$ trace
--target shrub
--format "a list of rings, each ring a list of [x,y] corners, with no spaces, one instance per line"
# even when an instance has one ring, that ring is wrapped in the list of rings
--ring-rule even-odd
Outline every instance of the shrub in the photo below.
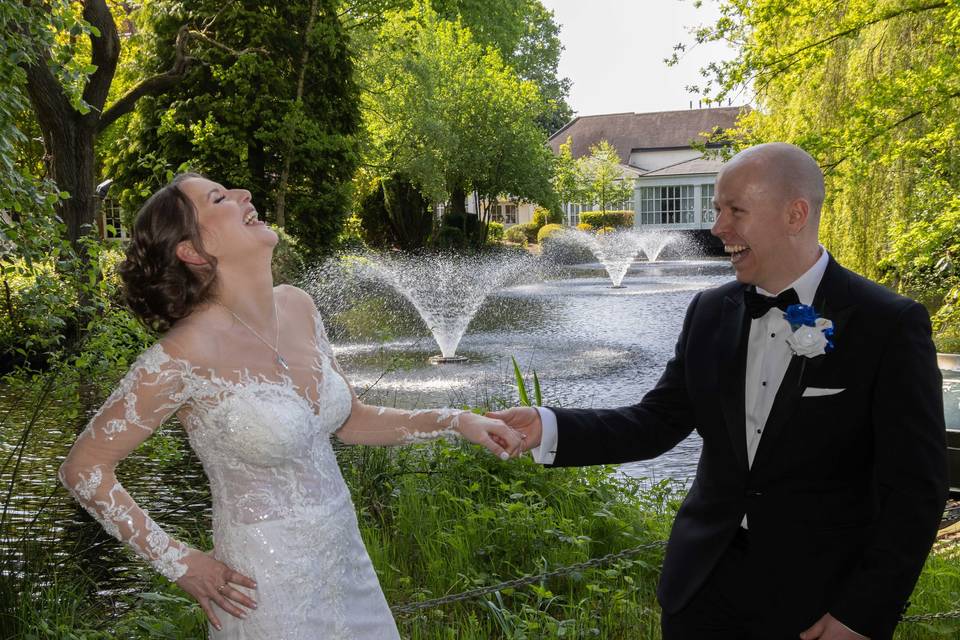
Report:
[[[552,210],[539,206],[537,206],[534,210],[532,218],[532,222],[538,229],[548,224],[560,224],[562,221],[562,213],[556,210]]]
[[[499,244],[503,242],[504,236],[504,227],[502,223],[493,221],[488,224],[487,239],[487,244]]]
[[[19,359],[27,360],[40,353],[56,349],[63,341],[67,318],[72,316],[78,302],[78,296],[67,280],[56,270],[53,260],[29,264],[20,258],[4,264],[2,289],[3,311],[0,315],[0,348],[7,357],[17,352]],[[5,363],[7,369],[11,363]]]
[[[274,285],[285,284],[295,284],[300,280],[305,268],[305,261],[299,249],[296,239],[289,234],[284,229],[270,225],[272,229],[276,232],[279,238],[278,243],[274,249],[272,263],[272,270]]]
[[[586,232],[591,232],[595,229],[593,226],[585,222],[581,222],[575,227],[579,230]]]
[[[467,240],[467,236],[460,227],[452,226],[444,224],[435,232],[431,239],[431,245],[436,248],[443,249],[462,248],[466,246]]]
[[[505,238],[508,242],[512,242],[520,244],[527,243],[535,243],[538,229],[533,223],[524,223],[512,226],[505,231]]]
[[[342,230],[337,239],[335,246],[338,251],[348,251],[352,252],[361,251],[367,248],[364,236],[363,222],[358,213],[354,212],[347,219]]]
[[[547,239],[563,231],[564,227],[559,224],[548,224],[540,228],[537,235],[537,241],[540,245]]]
[[[580,219],[582,223],[586,223],[595,228],[605,227],[624,228],[629,228],[634,226],[634,211],[608,211],[604,212],[594,211],[580,213]]]
[[[932,316],[933,338],[939,352],[950,353],[960,353],[960,285],[952,289],[945,297],[943,306]]]
[[[614,227],[610,226],[605,226],[596,230],[596,234],[598,235],[602,235],[614,232],[616,230]]]

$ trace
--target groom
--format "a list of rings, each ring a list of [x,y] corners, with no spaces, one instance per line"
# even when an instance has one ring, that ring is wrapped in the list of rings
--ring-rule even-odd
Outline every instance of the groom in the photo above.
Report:
[[[947,468],[941,382],[925,308],[841,267],[818,242],[818,224],[824,196],[824,179],[814,159],[798,147],[774,142],[746,149],[728,162],[718,174],[714,200],[717,216],[712,233],[723,241],[738,280],[697,294],[690,303],[674,353],[656,386],[635,405],[613,409],[516,408],[491,414],[523,432],[537,462],[558,466],[579,466],[649,459],[666,452],[696,429],[703,442],[696,476],[677,515],[666,551],[658,592],[664,639],[888,639],[893,635],[935,536],[947,493]]]

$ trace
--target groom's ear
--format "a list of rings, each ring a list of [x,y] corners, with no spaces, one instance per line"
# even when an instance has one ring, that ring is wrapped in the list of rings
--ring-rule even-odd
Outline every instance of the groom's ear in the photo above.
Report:
[[[811,212],[810,202],[804,198],[796,198],[788,204],[786,213],[787,217],[787,227],[790,235],[799,235],[807,227],[810,220],[810,210]]]

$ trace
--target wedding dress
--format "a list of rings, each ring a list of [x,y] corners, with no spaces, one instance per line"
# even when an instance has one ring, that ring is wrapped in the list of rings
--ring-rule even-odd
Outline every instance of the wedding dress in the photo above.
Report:
[[[352,395],[346,380],[331,366],[333,355],[318,315],[313,344],[288,358],[290,368],[259,372],[241,364],[245,354],[233,354],[215,369],[201,369],[183,357],[176,357],[160,342],[143,352],[85,429],[60,472],[61,481],[108,532],[123,541],[171,581],[185,575],[190,548],[167,535],[132,499],[113,475],[116,464],[176,412],[210,482],[213,506],[214,557],[257,582],[256,591],[230,585],[254,597],[258,605],[243,621],[211,605],[220,617],[222,631],[210,626],[210,638],[258,640],[354,639],[373,640],[400,638],[359,532],[355,510],[332,449],[330,437],[350,416]]]

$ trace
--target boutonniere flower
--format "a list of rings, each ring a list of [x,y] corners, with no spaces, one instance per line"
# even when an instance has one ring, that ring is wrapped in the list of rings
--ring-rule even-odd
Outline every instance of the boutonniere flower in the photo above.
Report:
[[[833,324],[831,320],[819,316],[811,306],[800,304],[794,304],[789,306],[783,316],[785,321],[790,325],[792,333],[787,339],[787,343],[794,355],[803,356],[810,358],[820,356],[833,350]]]

